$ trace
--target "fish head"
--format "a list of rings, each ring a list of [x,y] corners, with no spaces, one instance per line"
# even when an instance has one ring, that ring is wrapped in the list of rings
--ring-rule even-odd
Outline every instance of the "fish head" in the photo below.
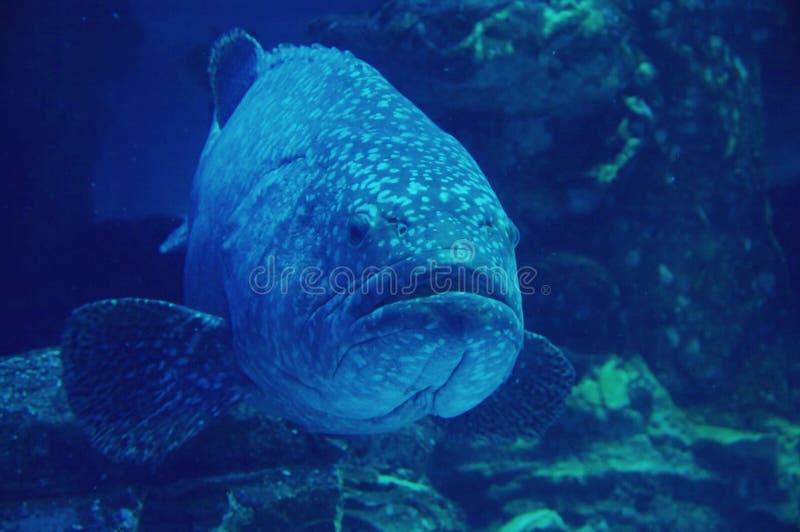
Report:
[[[412,145],[398,147],[378,163],[331,170],[327,177],[319,179],[295,206],[302,215],[294,218],[280,234],[293,235],[282,240],[283,255],[310,267],[295,269],[312,273],[317,285],[286,291],[283,302],[275,308],[286,315],[270,323],[293,323],[291,337],[301,340],[295,344],[292,363],[287,365],[308,392],[305,398],[333,417],[359,421],[380,430],[403,424],[430,413],[449,418],[474,407],[494,391],[510,373],[523,340],[521,301],[514,250],[520,236],[481,171],[459,144],[449,140],[439,153],[423,152]]]

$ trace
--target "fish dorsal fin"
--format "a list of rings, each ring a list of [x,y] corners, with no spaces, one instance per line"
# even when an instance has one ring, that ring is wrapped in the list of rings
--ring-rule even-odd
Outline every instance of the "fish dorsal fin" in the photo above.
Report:
[[[224,126],[244,96],[258,76],[258,65],[263,52],[262,48],[256,40],[243,30],[237,28],[226,33],[216,40],[212,48],[209,64],[210,81],[213,94],[215,110],[215,116],[220,128]]]

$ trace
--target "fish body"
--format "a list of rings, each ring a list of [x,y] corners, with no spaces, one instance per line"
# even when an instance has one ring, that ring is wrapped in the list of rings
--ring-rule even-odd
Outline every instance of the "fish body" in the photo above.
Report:
[[[210,69],[215,108],[211,129],[196,172],[186,235],[185,306],[145,300],[112,300],[81,307],[68,321],[63,344],[67,385],[73,406],[96,445],[113,456],[141,461],[157,460],[201,428],[207,420],[245,396],[270,413],[294,421],[309,430],[333,433],[366,433],[393,430],[428,415],[450,418],[465,413],[489,397],[507,379],[524,345],[539,345],[524,331],[514,251],[520,236],[476,163],[460,143],[440,129],[374,69],[348,53],[331,48],[282,46],[267,54],[247,33],[236,30],[220,38],[212,53]],[[132,413],[115,413],[107,395],[136,385],[143,373],[158,376],[166,388],[141,394],[140,422],[120,422]],[[124,357],[129,361],[97,390],[92,387],[103,378],[92,359],[99,343],[112,361]],[[559,387],[558,404],[572,384],[568,370],[546,386]],[[155,435],[156,428],[173,427],[170,440]],[[546,355],[571,370],[557,350]],[[548,417],[558,408],[555,404],[542,411]]]

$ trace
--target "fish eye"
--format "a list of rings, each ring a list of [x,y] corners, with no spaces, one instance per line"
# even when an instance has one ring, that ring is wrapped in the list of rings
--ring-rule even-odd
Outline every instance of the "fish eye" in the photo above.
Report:
[[[348,238],[351,245],[356,246],[360,245],[364,241],[372,226],[371,219],[368,213],[364,212],[356,212],[351,215],[348,224]]]

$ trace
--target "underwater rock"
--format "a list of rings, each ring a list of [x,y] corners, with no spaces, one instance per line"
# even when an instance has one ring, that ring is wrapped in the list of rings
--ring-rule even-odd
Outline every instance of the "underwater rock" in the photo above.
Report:
[[[292,528],[382,530],[458,530],[478,527],[514,530],[614,529],[790,529],[800,523],[800,427],[776,417],[765,418],[748,430],[708,423],[699,412],[680,410],[640,356],[629,359],[597,354],[578,365],[584,370],[562,417],[538,443],[524,439],[505,445],[488,447],[447,436],[430,419],[398,432],[383,435],[333,438],[309,434],[244,407],[218,420],[176,452],[156,471],[110,463],[93,451],[76,427],[60,381],[61,365],[57,349],[0,358],[0,529],[150,529],[156,525],[208,529],[281,529]]]
[[[474,449],[456,454],[438,451],[430,471],[435,487],[465,508],[471,526],[495,528],[502,523],[485,520],[485,516],[515,521],[532,512],[554,512],[562,518],[568,529],[654,530],[751,529],[789,530],[800,523],[800,427],[775,418],[764,420],[758,430],[745,430],[708,424],[698,415],[679,409],[640,357],[625,360],[613,355],[593,367],[577,384],[564,416],[538,446],[520,440],[510,448]]]
[[[94,451],[76,425],[61,382],[61,362],[58,349],[46,349],[0,359],[0,503],[0,528],[15,530],[59,530],[82,529],[148,530],[154,527],[216,529],[266,529],[311,528],[315,530],[413,528],[421,530],[463,529],[462,517],[455,505],[436,492],[421,472],[433,445],[430,425],[415,426],[397,433],[371,438],[328,438],[307,433],[243,406],[215,422],[154,471],[138,467],[113,464]]]
[[[530,293],[523,293],[523,314],[531,320],[526,328],[539,331],[544,335],[563,335],[563,331],[570,331],[570,335],[561,342],[568,348],[587,353],[595,353],[609,346],[624,349],[624,322],[622,314],[620,287],[610,272],[601,264],[589,257],[565,252],[554,252],[540,258],[537,253],[526,249],[518,249],[518,256],[521,264],[536,266]]]
[[[565,531],[569,530],[560,515],[550,510],[537,510],[532,512],[526,513],[515,517],[498,529],[501,532],[516,532],[547,531]]]
[[[681,405],[705,404],[743,419],[769,411],[797,417],[800,397],[780,370],[790,364],[791,352],[778,338],[798,322],[788,295],[788,273],[781,246],[774,236],[761,156],[763,144],[757,29],[766,31],[778,25],[783,13],[779,3],[691,1],[685,2],[592,0],[540,2],[511,1],[425,2],[394,0],[366,15],[322,18],[310,26],[310,35],[323,43],[349,49],[374,65],[439,124],[465,144],[486,173],[521,234],[521,266],[543,266],[551,254],[568,254],[597,263],[615,283],[619,293],[607,301],[612,330],[604,330],[607,319],[588,320],[577,336],[572,319],[554,320],[545,308],[528,307],[530,323],[549,322],[548,336],[557,343],[594,351],[630,349],[642,354]],[[571,281],[572,268],[549,280],[552,301],[572,301],[580,282]],[[762,393],[766,381],[771,392]]]

